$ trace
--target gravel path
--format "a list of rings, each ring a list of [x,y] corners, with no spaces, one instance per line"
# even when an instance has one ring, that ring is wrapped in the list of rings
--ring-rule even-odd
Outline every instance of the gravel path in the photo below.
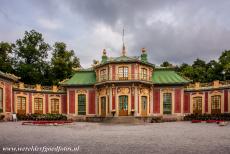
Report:
[[[79,151],[74,153],[96,153],[100,154],[105,153],[122,153],[126,154],[131,153],[141,154],[148,153],[212,153],[214,154],[219,153],[230,153],[230,125],[223,127],[221,127],[216,124],[208,124],[204,123],[194,124],[187,122],[158,123],[141,125],[117,125],[79,122],[71,125],[59,126],[27,126],[21,125],[21,122],[0,122],[0,153],[2,153],[3,147],[36,146],[44,146],[48,147],[53,146],[62,146],[79,147]],[[61,153],[71,153],[69,152],[58,152]]]

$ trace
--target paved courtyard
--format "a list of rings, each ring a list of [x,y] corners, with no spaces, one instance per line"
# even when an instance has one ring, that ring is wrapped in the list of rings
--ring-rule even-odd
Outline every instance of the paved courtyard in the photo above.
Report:
[[[216,124],[205,124],[207,123],[194,124],[187,122],[158,123],[141,125],[117,125],[93,123],[75,123],[71,125],[59,126],[27,126],[21,125],[21,122],[0,122],[0,153],[2,153],[3,147],[7,147],[34,146],[45,147],[54,146],[60,146],[79,147],[79,151],[74,153],[122,153],[126,154],[131,153],[135,153],[139,154],[146,153],[214,153],[212,154],[221,153],[230,153],[230,125],[223,127],[221,127]],[[69,153],[67,152],[58,152],[61,153]]]

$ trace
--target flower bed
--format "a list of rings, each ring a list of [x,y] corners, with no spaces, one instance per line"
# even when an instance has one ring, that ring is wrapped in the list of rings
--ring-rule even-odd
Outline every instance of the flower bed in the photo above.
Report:
[[[201,123],[203,121],[201,120],[193,120],[190,122],[195,123]]]
[[[18,121],[19,120],[28,120],[32,121],[30,120],[37,121],[48,121],[63,120],[61,121],[67,120],[67,116],[60,114],[17,114]]]
[[[59,125],[70,124],[73,122],[71,121],[29,121],[27,122],[22,122],[22,125]]]
[[[206,121],[209,120],[215,120],[215,121],[219,120],[230,121],[230,113],[223,113],[221,114],[190,114],[185,116],[184,119],[185,121],[198,120]]]

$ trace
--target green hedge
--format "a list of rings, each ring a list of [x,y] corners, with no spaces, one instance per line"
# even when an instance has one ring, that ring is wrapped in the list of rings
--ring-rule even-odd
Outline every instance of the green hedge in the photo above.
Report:
[[[0,121],[2,121],[4,119],[5,115],[0,115]]]
[[[59,120],[67,120],[67,116],[66,116],[62,114],[17,114],[18,121],[19,120],[37,120],[35,121],[42,120],[48,121]]]
[[[194,114],[186,115],[184,118],[185,121],[196,120],[225,120],[230,121],[230,113],[223,113],[221,114]]]

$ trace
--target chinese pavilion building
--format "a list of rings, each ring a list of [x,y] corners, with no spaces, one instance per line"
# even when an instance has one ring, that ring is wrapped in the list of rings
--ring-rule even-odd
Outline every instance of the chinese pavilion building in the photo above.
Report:
[[[49,87],[38,85],[29,85],[19,82],[19,78],[13,75],[0,72],[0,110],[1,114],[10,115],[14,112],[21,114],[36,113],[44,114],[47,113],[59,113],[66,114],[70,117],[98,117],[127,116],[144,117],[168,115],[183,116],[184,114],[197,113],[230,113],[230,82],[224,82],[214,81],[213,83],[204,85],[199,83],[190,84],[191,81],[182,77],[172,68],[157,67],[148,61],[147,51],[143,48],[140,56],[134,57],[126,56],[124,47],[120,57],[108,57],[104,49],[102,57],[100,62],[95,63],[93,67],[88,69],[79,69],[71,78],[64,81],[58,86]]]

